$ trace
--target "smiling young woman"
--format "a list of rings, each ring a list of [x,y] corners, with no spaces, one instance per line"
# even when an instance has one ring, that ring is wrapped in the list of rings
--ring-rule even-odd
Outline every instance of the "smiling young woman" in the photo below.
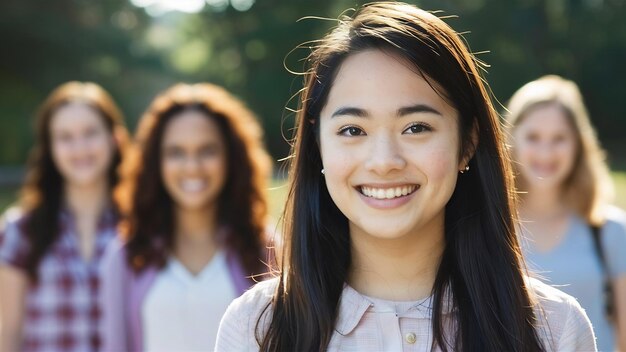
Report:
[[[141,120],[137,133],[138,145],[123,167],[125,178],[116,193],[125,212],[123,240],[114,242],[107,252],[103,267],[104,351],[201,351],[213,349],[220,319],[230,302],[255,283],[250,277],[265,272],[267,259],[265,248],[267,203],[265,194],[272,164],[262,144],[262,131],[253,114],[236,98],[219,86],[204,84],[180,84],[170,88],[154,100]]]
[[[128,140],[121,113],[108,93],[97,84],[86,82],[68,82],[56,88],[43,103],[37,116],[35,145],[29,159],[27,180],[22,190],[20,206],[6,213],[6,225],[0,232],[0,351],[97,351],[99,347],[100,308],[98,302],[100,276],[98,269],[107,243],[115,237],[118,215],[117,208],[112,199],[112,190],[118,182],[117,170]]]
[[[232,303],[221,322],[216,349],[220,351],[322,351],[329,350],[390,351],[411,350],[492,351],[595,350],[593,334],[586,316],[573,298],[525,276],[515,230],[512,179],[497,116],[478,71],[477,62],[458,35],[439,18],[413,6],[395,2],[379,2],[361,7],[352,18],[342,18],[337,28],[320,41],[307,60],[309,66],[301,95],[290,176],[290,190],[285,214],[284,249],[281,274],[275,279],[259,284]]]
[[[596,334],[598,351],[626,350],[626,213],[608,205],[612,184],[604,157],[584,105],[581,93],[575,83],[557,76],[552,75],[540,78],[521,87],[512,97],[506,117],[510,124],[514,159],[517,171],[516,183],[521,193],[520,214],[523,221],[520,231],[523,236],[522,247],[531,269],[537,272],[551,284],[576,297],[588,315]],[[613,290],[613,297],[604,297],[604,291],[608,284]]]

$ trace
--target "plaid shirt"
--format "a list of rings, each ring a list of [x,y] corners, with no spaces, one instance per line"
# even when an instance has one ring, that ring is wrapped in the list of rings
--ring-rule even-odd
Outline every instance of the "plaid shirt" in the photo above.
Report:
[[[97,351],[100,344],[99,332],[100,309],[97,303],[100,282],[98,266],[107,243],[116,236],[114,211],[108,210],[103,214],[98,225],[96,238],[95,251],[90,262],[85,262],[79,253],[79,246],[73,218],[67,210],[60,213],[61,233],[59,237],[43,258],[38,270],[39,283],[29,285],[25,301],[21,351]],[[0,231],[0,264],[5,264],[24,270],[28,246],[23,230],[24,216],[14,211],[9,211],[5,216],[5,225]]]

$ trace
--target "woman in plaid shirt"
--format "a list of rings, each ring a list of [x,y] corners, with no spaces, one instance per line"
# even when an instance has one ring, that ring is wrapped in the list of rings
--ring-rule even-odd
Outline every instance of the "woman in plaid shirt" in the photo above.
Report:
[[[39,112],[36,127],[37,139],[31,155],[26,183],[22,191],[20,207],[6,212],[0,238],[0,351],[97,351],[100,339],[98,335],[100,312],[98,304],[99,280],[98,268],[104,249],[110,240],[115,237],[116,211],[111,195],[118,179],[116,170],[121,161],[127,134],[121,113],[110,96],[99,86],[93,83],[68,82],[55,89],[43,104]]]

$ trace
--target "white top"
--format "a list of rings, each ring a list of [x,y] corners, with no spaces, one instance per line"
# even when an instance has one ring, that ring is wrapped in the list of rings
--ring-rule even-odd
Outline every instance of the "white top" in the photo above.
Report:
[[[232,300],[237,297],[235,287],[229,274],[225,253],[220,251],[216,253],[212,259],[201,272],[194,276],[174,257],[170,258],[167,265],[157,276],[153,285],[147,294],[141,312],[142,318],[144,349],[148,351],[183,351],[187,352],[196,351],[213,351],[215,344],[216,336],[220,320]]]
[[[341,297],[336,325],[328,347],[328,351],[431,351],[432,340],[431,299],[420,302],[414,302],[408,306],[406,302],[387,302],[363,296],[346,284]],[[538,320],[537,329],[538,335],[547,351],[595,351],[595,338],[588,319],[583,310],[574,298],[535,279],[528,279],[527,284],[531,289],[538,303],[534,308]],[[271,307],[265,309],[270,302],[278,281],[274,279],[260,283],[237,299],[230,305],[221,322],[217,340],[216,351],[258,351],[257,337],[262,338],[269,325],[272,312]],[[455,329],[453,308],[445,303],[442,311],[445,324]],[[256,336],[257,321],[259,321],[259,336]]]

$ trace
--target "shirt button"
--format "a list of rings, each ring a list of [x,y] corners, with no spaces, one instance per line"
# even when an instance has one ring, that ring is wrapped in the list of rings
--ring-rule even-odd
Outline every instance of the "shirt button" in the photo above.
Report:
[[[416,341],[416,334],[411,332],[406,334],[405,337],[406,342],[410,344],[414,344]]]

